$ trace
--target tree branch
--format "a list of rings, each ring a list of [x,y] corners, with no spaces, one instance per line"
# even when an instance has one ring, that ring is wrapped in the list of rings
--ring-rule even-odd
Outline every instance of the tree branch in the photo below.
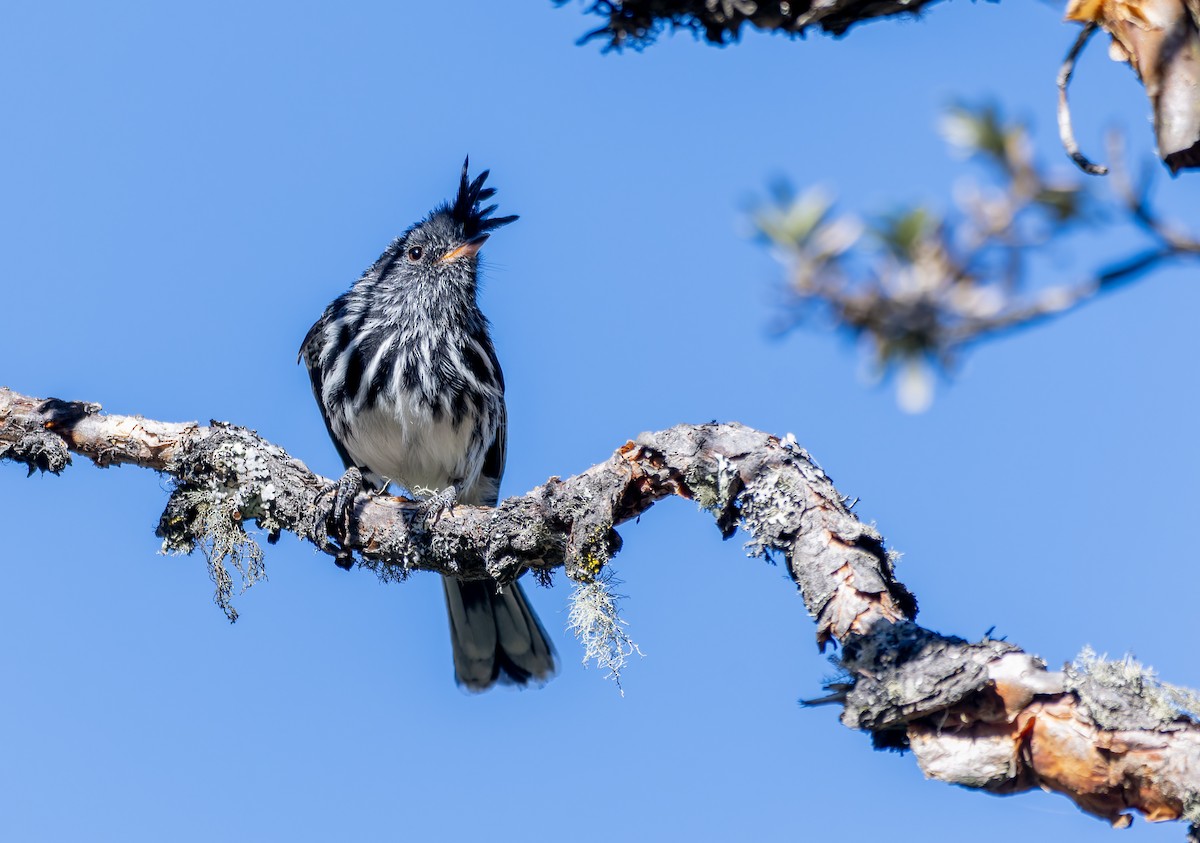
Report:
[[[1038,325],[1046,321],[1065,315],[1105,292],[1110,292],[1137,279],[1163,262],[1179,255],[1175,250],[1160,248],[1140,253],[1097,273],[1095,277],[1070,286],[1066,285],[1048,287],[1027,300],[1013,305],[998,314],[966,320],[947,332],[948,341],[955,345],[965,345],[994,337],[1000,334]]]
[[[1087,22],[1062,63],[1056,80],[1058,89],[1057,121],[1062,145],[1072,160],[1082,171],[1091,175],[1106,175],[1109,168],[1090,161],[1080,150],[1074,134],[1067,92],[1078,58],[1086,44],[1099,26],[1094,22]]]
[[[752,210],[752,221],[760,239],[771,245],[788,268],[783,313],[776,330],[789,331],[815,312],[824,314],[840,329],[862,340],[875,370],[896,372],[900,405],[911,412],[923,410],[932,398],[931,369],[951,371],[961,351],[981,341],[1054,320],[1173,261],[1200,257],[1200,240],[1157,216],[1148,199],[1148,178],[1135,187],[1127,174],[1118,139],[1110,141],[1113,180],[1123,216],[1157,241],[1146,249],[1094,269],[1073,283],[1035,283],[1028,265],[1040,249],[1102,219],[1080,183],[1059,181],[1036,162],[1025,126],[1004,122],[993,106],[948,109],[941,128],[948,141],[985,165],[999,188],[963,182],[955,189],[957,211],[941,215],[915,203],[869,223],[835,210],[832,200],[815,187],[797,195],[786,185],[774,185],[772,197]],[[1095,25],[1084,29],[1060,76],[1060,104],[1065,108],[1065,87],[1075,55]],[[1065,110],[1061,125],[1068,148],[1074,143]]]
[[[345,524],[323,522],[321,501],[336,485],[249,430],[226,424],[175,424],[101,413],[98,404],[37,399],[0,388],[0,457],[58,473],[79,453],[101,466],[133,464],[167,473],[176,483],[157,530],[168,550],[205,549],[221,595],[224,559],[232,559],[252,581],[262,556],[242,525],[253,519],[275,540],[286,529],[338,557],[350,553],[385,578],[401,578],[418,569],[506,583],[528,568],[544,575],[561,566],[578,584],[593,584],[621,543],[614,527],[639,515],[668,494],[692,499],[713,516],[724,538],[744,528],[751,554],[783,558],[816,624],[818,643],[840,642],[845,680],[830,699],[844,704],[843,723],[870,732],[877,747],[910,748],[927,776],[997,794],[1042,787],[1064,793],[1084,810],[1122,826],[1132,820],[1127,810],[1140,810],[1150,819],[1200,821],[1200,699],[1159,682],[1141,666],[1090,658],[1057,673],[1012,644],[988,639],[974,643],[926,630],[915,623],[916,601],[894,575],[891,557],[876,529],[857,520],[831,481],[790,435],[782,439],[736,424],[681,425],[627,442],[607,460],[569,479],[556,479],[492,508],[458,506],[430,525],[415,518],[415,502],[386,496],[359,496]]]
[[[715,44],[725,44],[737,40],[745,23],[765,31],[779,32],[794,36],[803,34],[812,26],[839,37],[856,24],[879,17],[907,14],[914,15],[935,0],[807,0],[641,0],[591,0],[586,11],[606,20],[602,26],[585,34],[580,44],[597,39],[608,41],[605,49],[620,49],[627,46],[640,49],[652,43],[664,29],[690,31]],[[553,0],[558,5],[566,5],[571,0]]]
[[[1150,173],[1144,173],[1137,185],[1124,163],[1124,140],[1120,134],[1113,132],[1109,138],[1109,154],[1117,165],[1113,170],[1115,190],[1130,217],[1145,231],[1161,243],[1165,251],[1180,255],[1200,255],[1200,240],[1181,231],[1161,218],[1150,205],[1148,195],[1151,183]]]

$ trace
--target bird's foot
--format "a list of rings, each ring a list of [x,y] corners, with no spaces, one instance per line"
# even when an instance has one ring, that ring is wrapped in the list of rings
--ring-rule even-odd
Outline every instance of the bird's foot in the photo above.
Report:
[[[427,527],[433,527],[445,512],[452,512],[458,496],[457,486],[452,485],[442,490],[420,489],[413,490],[422,500],[414,512],[414,521],[423,521]]]
[[[353,565],[352,553],[346,549],[345,535],[348,524],[348,516],[351,511],[354,500],[363,489],[363,479],[359,469],[351,466],[333,486],[328,487],[319,494],[315,503],[316,511],[315,520],[318,546],[323,550],[329,550],[333,546],[328,537],[333,536],[338,540],[335,556],[335,564],[348,571]]]
[[[356,496],[363,491],[363,480],[360,470],[355,467],[350,467],[335,485],[335,494],[331,514],[335,521],[343,522]]]

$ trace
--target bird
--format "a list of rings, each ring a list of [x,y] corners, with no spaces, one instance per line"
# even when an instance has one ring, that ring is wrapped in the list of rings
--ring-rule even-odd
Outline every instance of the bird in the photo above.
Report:
[[[456,195],[399,235],[349,289],[331,302],[305,336],[299,352],[328,432],[348,472],[367,489],[383,493],[393,481],[438,510],[457,504],[496,506],[506,459],[507,416],[503,374],[490,336],[489,323],[478,307],[478,252],[492,232],[519,219],[516,215],[493,217],[497,204],[480,207],[497,192],[484,186],[490,171],[469,178],[469,157],[464,162]],[[498,683],[522,686],[544,682],[556,671],[556,652],[518,581],[498,589],[492,581],[463,581],[443,575],[456,682],[470,691],[483,691]]]

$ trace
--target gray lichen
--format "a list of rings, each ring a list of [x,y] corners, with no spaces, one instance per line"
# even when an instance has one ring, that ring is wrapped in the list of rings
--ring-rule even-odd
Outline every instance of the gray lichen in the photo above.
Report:
[[[187,527],[188,538],[184,542],[178,533],[172,538],[164,539],[162,551],[166,553],[189,553],[198,547],[206,558],[209,574],[215,585],[214,600],[231,622],[236,621],[238,614],[232,603],[234,580],[225,562],[231,563],[241,579],[240,594],[266,576],[262,549],[245,531],[235,502],[231,497],[216,491],[181,491],[177,489],[171,500],[189,511],[191,520]]]
[[[37,429],[27,432],[16,444],[0,444],[0,459],[9,459],[26,465],[30,476],[36,471],[59,474],[70,464],[71,458],[66,444],[59,436],[44,430]]]
[[[580,582],[593,580],[600,576],[602,570],[621,548],[622,540],[614,528],[611,507],[606,505],[596,505],[584,496],[572,500],[560,501],[555,508],[557,517],[570,525],[564,552],[564,566],[568,575]]]
[[[1074,662],[1065,668],[1066,687],[1076,693],[1082,706],[1097,725],[1106,730],[1135,729],[1165,730],[1176,724],[1181,728],[1189,722],[1200,722],[1200,694],[1190,689],[1163,682],[1158,679],[1153,669],[1143,665],[1129,655],[1119,660],[1110,660],[1087,647],[1077,656]]]
[[[568,615],[568,627],[580,640],[584,648],[582,663],[586,665],[594,660],[599,667],[607,671],[606,676],[615,682],[622,695],[621,674],[628,661],[634,654],[645,656],[626,631],[627,624],[620,616],[617,602],[625,596],[614,593],[613,587],[621,583],[608,568],[597,576],[576,580]]]
[[[763,556],[773,552],[788,552],[800,527],[799,520],[804,508],[803,498],[805,490],[795,477],[791,463],[784,463],[780,467],[767,470],[754,477],[739,497],[742,526],[753,538],[745,545],[748,555]]]
[[[717,452],[714,465],[698,460],[690,467],[685,476],[687,487],[699,507],[713,515],[724,539],[731,538],[742,518],[741,505],[741,496],[745,488],[737,464],[722,454]]]
[[[594,506],[585,493],[581,497],[557,501],[556,514],[572,525],[563,552],[566,574],[576,585],[569,602],[568,627],[583,644],[582,663],[586,665],[594,660],[616,684],[622,695],[621,682],[622,671],[634,653],[643,654],[625,631],[626,623],[620,616],[617,604],[624,597],[615,593],[611,587],[620,583],[607,566],[620,547],[621,539],[613,528],[610,507]]]
[[[282,483],[276,483],[272,473],[272,462],[241,429],[214,424],[214,434],[180,455],[178,464],[172,467],[176,484],[159,523],[157,534],[163,539],[162,552],[188,554],[199,548],[205,554],[210,575],[216,587],[214,600],[232,623],[239,616],[232,603],[234,581],[228,565],[237,572],[241,583],[239,594],[266,576],[261,547],[245,530],[244,521],[253,519],[271,535],[277,534],[291,519],[281,519],[276,509]]]

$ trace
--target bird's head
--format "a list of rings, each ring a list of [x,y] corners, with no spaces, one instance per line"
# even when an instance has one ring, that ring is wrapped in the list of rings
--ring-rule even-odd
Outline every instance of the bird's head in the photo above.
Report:
[[[381,258],[380,275],[387,280],[405,286],[414,283],[441,283],[464,287],[474,291],[477,254],[493,230],[519,219],[516,215],[491,217],[497,206],[493,204],[481,208],[482,204],[496,193],[495,188],[482,186],[490,172],[485,170],[472,181],[468,175],[469,158],[463,165],[458,193],[452,202],[444,203],[398,238]]]

